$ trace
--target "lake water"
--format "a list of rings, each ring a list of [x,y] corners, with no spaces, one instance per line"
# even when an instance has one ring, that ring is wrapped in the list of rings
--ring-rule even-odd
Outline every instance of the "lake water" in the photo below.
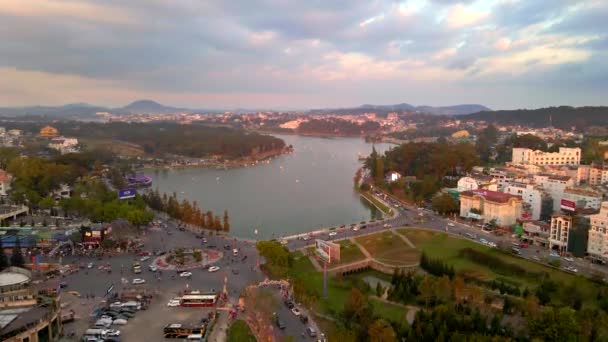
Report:
[[[254,238],[254,229],[258,229],[258,238],[270,238],[313,230],[318,228],[353,223],[375,217],[380,214],[353,190],[353,177],[361,163],[358,159],[358,154],[367,155],[372,151],[372,145],[359,138],[327,138],[286,135],[275,135],[293,146],[295,151],[254,167],[223,170],[196,168],[187,169],[146,171],[153,179],[153,186],[163,192],[169,193],[176,192],[178,197],[196,201],[205,210],[212,210],[217,215],[223,215],[224,208],[228,210],[231,222],[231,232],[235,237]],[[392,145],[386,144],[376,144],[376,151],[383,152]]]

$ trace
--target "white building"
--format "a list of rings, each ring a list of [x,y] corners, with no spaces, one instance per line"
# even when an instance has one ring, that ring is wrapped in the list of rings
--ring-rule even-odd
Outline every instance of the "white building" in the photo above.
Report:
[[[473,175],[460,178],[457,183],[457,191],[460,192],[471,190],[484,189],[494,191],[498,191],[498,182],[493,178],[488,176],[480,175]]]
[[[608,260],[608,202],[603,202],[599,213],[594,215],[589,215],[590,223],[590,227],[588,235],[588,239],[587,252],[589,256],[595,259],[606,261]]]
[[[579,165],[581,156],[581,148],[572,148],[560,147],[558,152],[545,152],[538,150],[534,150],[526,148],[513,148],[512,153],[512,163],[517,164],[548,165]]]
[[[398,172],[392,171],[387,174],[385,179],[386,181],[386,182],[390,183],[394,182],[398,180],[402,177]]]
[[[61,152],[62,154],[65,153],[77,152],[78,143],[78,139],[76,138],[56,137],[51,140],[49,144],[49,148],[57,150]]]
[[[567,176],[559,176],[547,174],[538,174],[534,176],[534,182],[543,188],[543,190],[553,198],[553,210],[556,211],[560,210],[561,206],[561,202],[565,189],[574,185],[574,182],[572,178]]]
[[[579,188],[565,188],[562,198],[573,202],[576,204],[576,208],[583,209],[592,209],[599,210],[601,206],[602,200],[602,194],[598,192],[592,190]]]
[[[535,220],[539,220],[541,215],[543,194],[543,190],[538,188],[531,184],[518,183],[514,182],[505,187],[504,192],[513,195],[519,196],[522,198],[523,202],[527,204],[530,208],[531,215],[530,219]]]
[[[7,196],[10,189],[10,188],[12,177],[10,174],[5,171],[0,169],[0,196]]]
[[[549,239],[549,246],[551,250],[555,247],[561,252],[566,252],[568,249],[569,232],[572,227],[572,217],[564,215],[553,215],[551,218],[550,230]]]

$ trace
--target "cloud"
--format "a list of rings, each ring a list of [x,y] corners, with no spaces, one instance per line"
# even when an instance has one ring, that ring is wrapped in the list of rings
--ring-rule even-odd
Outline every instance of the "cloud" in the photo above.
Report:
[[[176,105],[206,107],[234,102],[238,106],[265,106],[290,103],[292,107],[317,107],[326,105],[411,101],[410,93],[420,102],[435,104],[454,102],[480,102],[499,109],[509,98],[514,104],[519,98],[492,89],[508,90],[512,94],[531,93],[542,87],[545,94],[537,105],[579,101],[608,90],[599,77],[607,75],[608,63],[608,3],[596,0],[527,0],[453,1],[447,0],[365,1],[327,0],[322,2],[259,0],[240,1],[86,0],[76,1],[4,0],[0,10],[0,105],[11,103],[89,102],[119,105],[138,97],[164,99]],[[556,85],[568,83],[571,78],[576,78],[577,90],[567,94]],[[550,103],[552,88],[558,96]],[[529,103],[534,103],[533,97],[525,97]]]

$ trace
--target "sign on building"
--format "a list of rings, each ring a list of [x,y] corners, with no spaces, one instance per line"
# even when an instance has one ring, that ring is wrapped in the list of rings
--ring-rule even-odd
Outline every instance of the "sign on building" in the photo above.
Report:
[[[318,256],[325,261],[329,263],[340,260],[340,245],[336,243],[331,242],[317,239],[315,245],[316,247],[315,251]]]
[[[562,199],[560,205],[561,203],[561,208],[562,210],[571,211],[575,211],[576,207],[576,203],[573,201]]]
[[[118,195],[119,199],[126,199],[133,198],[135,197],[137,193],[136,189],[123,189],[119,191]]]

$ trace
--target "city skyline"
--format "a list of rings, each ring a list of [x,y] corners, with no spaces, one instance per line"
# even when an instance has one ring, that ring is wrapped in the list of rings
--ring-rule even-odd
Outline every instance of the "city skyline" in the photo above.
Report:
[[[479,103],[494,109],[529,108],[557,105],[602,105],[608,85],[608,32],[604,18],[608,15],[608,3],[600,1],[461,1],[435,0],[356,2],[329,1],[292,3],[268,1],[224,2],[164,1],[50,1],[6,1],[0,8],[1,29],[0,106],[51,105],[79,102],[118,107],[137,99],[148,98],[175,107],[220,108],[243,107],[301,109],[325,107],[350,107],[365,103],[388,104],[404,102],[438,106],[465,103]]]

